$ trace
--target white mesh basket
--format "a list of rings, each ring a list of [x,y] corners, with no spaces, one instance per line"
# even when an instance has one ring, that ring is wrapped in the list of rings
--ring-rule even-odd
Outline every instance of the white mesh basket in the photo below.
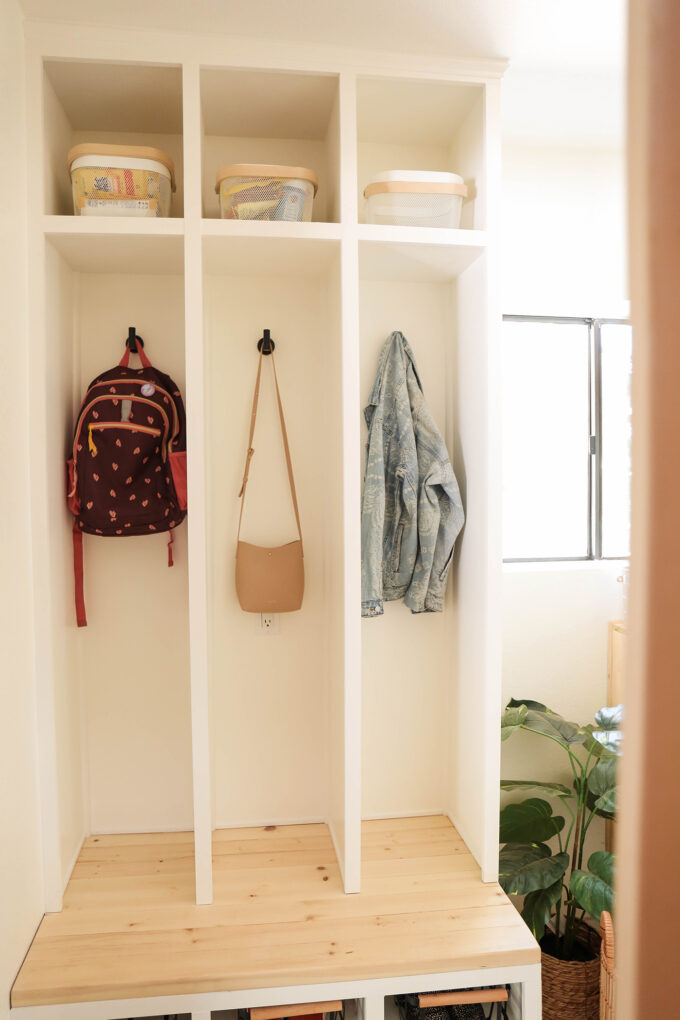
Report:
[[[215,190],[219,196],[221,217],[231,219],[258,220],[308,221],[312,218],[313,201],[318,187],[318,180],[314,171],[301,167],[258,164],[234,164],[218,170]]]
[[[175,189],[174,168],[171,158],[160,150],[144,147],[84,143],[73,148],[68,155],[75,215],[108,215],[152,217],[166,217],[170,215],[171,195]]]

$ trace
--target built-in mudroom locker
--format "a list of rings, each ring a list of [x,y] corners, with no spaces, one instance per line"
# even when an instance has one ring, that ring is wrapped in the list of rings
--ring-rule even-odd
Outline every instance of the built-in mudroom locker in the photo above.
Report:
[[[398,1016],[404,997],[476,989],[501,989],[515,1018],[540,1018],[540,952],[498,884],[501,545],[498,370],[501,63],[412,59],[210,37],[27,23],[31,502],[46,914],[11,992],[15,1020],[95,1020],[180,1014],[203,1020],[249,1010],[254,1019],[344,1012],[371,1020]],[[441,612],[412,612],[400,601],[386,601],[383,614],[362,617],[362,497],[369,402],[384,343],[396,330],[409,340],[428,407],[446,445],[465,509]],[[172,529],[171,570],[164,524],[147,534],[81,535],[87,627],[75,626],[73,522],[65,476],[79,420],[84,453],[108,449],[108,471],[130,437],[80,415],[87,387],[122,360],[130,336],[122,380],[95,393],[122,424],[164,457],[163,435],[177,436],[157,377],[128,393],[142,356],[175,383],[186,413],[186,517]],[[295,612],[243,612],[234,579],[244,461],[249,485],[240,539],[278,548],[298,537],[271,362],[257,352],[266,329],[272,341],[304,547],[304,599]],[[254,440],[249,435],[257,365],[263,368]],[[455,195],[457,225],[433,221]],[[425,207],[404,214],[424,189]],[[122,208],[106,204],[120,186]],[[139,198],[138,174],[151,190]]]

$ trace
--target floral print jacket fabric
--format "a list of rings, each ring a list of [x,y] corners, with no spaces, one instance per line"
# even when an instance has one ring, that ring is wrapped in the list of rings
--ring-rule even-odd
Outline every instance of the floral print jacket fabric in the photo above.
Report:
[[[464,514],[458,486],[443,439],[426,403],[411,348],[402,333],[393,332],[384,345],[370,401],[364,412],[369,431],[362,511],[362,616],[369,617],[383,614],[383,602],[402,598],[413,613],[442,611],[446,584],[455,542],[464,522]]]

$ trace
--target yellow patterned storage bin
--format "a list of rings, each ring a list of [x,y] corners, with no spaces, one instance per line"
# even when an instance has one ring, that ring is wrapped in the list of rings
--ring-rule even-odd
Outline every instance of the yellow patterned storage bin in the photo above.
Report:
[[[172,193],[176,190],[173,161],[166,153],[151,147],[117,145],[97,143],[83,143],[71,149],[68,155],[68,166],[71,178],[74,209],[74,215],[107,215],[157,217],[169,217]]]

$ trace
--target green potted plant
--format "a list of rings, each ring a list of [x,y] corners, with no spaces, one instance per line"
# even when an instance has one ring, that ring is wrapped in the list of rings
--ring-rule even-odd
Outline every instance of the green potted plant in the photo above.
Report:
[[[604,850],[595,851],[584,861],[584,845],[589,828],[595,817],[613,818],[616,810],[618,758],[620,754],[622,706],[601,708],[592,724],[582,726],[569,721],[537,701],[511,699],[502,715],[502,740],[519,730],[528,731],[563,748],[571,784],[534,780],[501,780],[503,792],[532,794],[527,799],[506,805],[501,811],[499,881],[506,893],[525,897],[521,913],[542,949],[543,1020],[599,1020],[599,936],[596,929],[584,922],[587,914],[598,926],[601,910],[613,911],[614,854]]]

